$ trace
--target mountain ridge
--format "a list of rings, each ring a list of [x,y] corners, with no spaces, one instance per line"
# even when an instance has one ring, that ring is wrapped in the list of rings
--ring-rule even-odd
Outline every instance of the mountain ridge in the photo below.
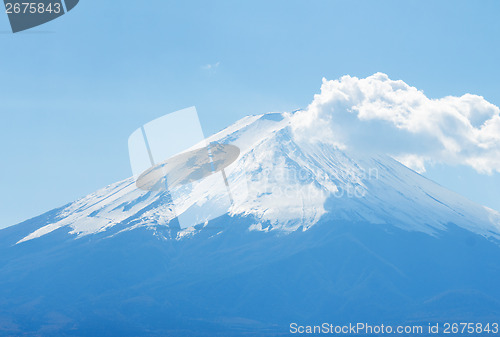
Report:
[[[133,177],[110,185],[72,203],[0,231],[0,335],[55,336],[92,336],[105,334],[111,336],[241,336],[246,335],[287,336],[290,322],[309,324],[317,322],[369,322],[389,324],[423,324],[456,321],[495,321],[500,315],[500,290],[496,283],[500,276],[500,257],[498,213],[476,204],[414,172],[388,156],[359,153],[327,144],[296,140],[290,126],[294,115],[285,113],[247,117],[208,139],[238,145],[242,155],[227,172],[235,202],[225,215],[182,229],[176,219],[171,193],[136,190]],[[186,209],[208,197],[227,192],[223,189],[198,190],[183,197],[180,207]]]

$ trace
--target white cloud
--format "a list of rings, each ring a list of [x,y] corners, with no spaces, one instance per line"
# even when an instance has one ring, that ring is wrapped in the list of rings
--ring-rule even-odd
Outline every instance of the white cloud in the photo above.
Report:
[[[207,64],[202,66],[201,68],[204,70],[211,72],[215,72],[215,70],[219,67],[220,63],[221,62],[217,62],[213,64]]]
[[[430,99],[421,91],[399,80],[395,82],[382,73],[377,73],[364,79],[348,76],[344,76],[338,80],[323,80],[320,94],[315,95],[313,102],[305,110],[295,113],[292,124],[296,137],[330,142],[334,144],[374,152],[383,152],[391,155],[406,165],[420,172],[425,171],[425,165],[432,162],[469,165],[481,173],[500,172],[500,109],[480,96],[469,94],[458,97],[450,96],[438,99]]]

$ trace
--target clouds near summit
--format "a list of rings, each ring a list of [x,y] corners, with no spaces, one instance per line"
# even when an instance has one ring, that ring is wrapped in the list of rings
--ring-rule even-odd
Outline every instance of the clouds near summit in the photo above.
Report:
[[[296,137],[333,142],[336,146],[389,154],[416,171],[423,172],[429,163],[441,163],[453,165],[463,164],[473,167],[477,172],[490,174],[495,171],[500,172],[500,109],[479,95],[467,94],[459,97],[449,96],[437,99],[428,98],[422,91],[400,80],[392,80],[384,73],[377,73],[366,78],[360,79],[356,77],[344,76],[337,80],[323,80],[320,93],[314,96],[312,103],[304,110],[297,113],[293,118],[292,126]]]

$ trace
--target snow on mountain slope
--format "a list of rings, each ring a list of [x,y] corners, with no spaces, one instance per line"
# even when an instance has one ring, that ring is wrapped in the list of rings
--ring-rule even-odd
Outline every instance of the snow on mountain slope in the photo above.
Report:
[[[414,172],[388,156],[365,154],[338,148],[322,143],[296,139],[290,126],[293,113],[272,113],[263,115],[246,117],[209,138],[208,141],[234,144],[241,149],[240,157],[226,170],[235,201],[228,213],[232,216],[254,216],[257,222],[248,227],[253,231],[274,231],[287,233],[298,229],[307,230],[325,216],[334,220],[365,221],[375,224],[388,224],[410,231],[418,231],[434,235],[447,228],[450,223],[486,237],[500,239],[500,214],[474,203],[459,195],[448,190]],[[193,183],[195,192],[181,195],[182,204],[174,208],[168,193],[140,191],[136,188],[133,179],[129,178],[100,190],[70,204],[60,211],[55,221],[19,239],[18,244],[41,237],[61,228],[66,228],[69,234],[78,237],[105,232],[119,224],[120,231],[126,231],[141,227],[175,226],[173,221],[179,209],[184,210],[226,193],[225,189],[202,186],[203,182]],[[176,234],[179,239],[195,234],[204,228],[198,226],[181,230]],[[183,192],[173,190],[177,195]]]

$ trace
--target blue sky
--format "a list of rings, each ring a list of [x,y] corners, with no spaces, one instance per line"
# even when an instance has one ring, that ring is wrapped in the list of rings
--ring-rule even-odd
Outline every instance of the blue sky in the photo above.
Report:
[[[0,115],[3,127],[0,136],[1,166],[0,227],[5,227],[64,204],[131,175],[127,149],[127,137],[139,126],[166,113],[190,106],[196,105],[206,136],[247,115],[276,111],[288,111],[306,107],[319,91],[322,78],[335,79],[347,74],[363,78],[380,71],[422,90],[431,98],[471,93],[480,95],[495,105],[500,105],[499,77],[500,43],[499,1],[441,1],[275,1],[126,1],[82,0],[75,9],[59,19],[25,33],[11,34],[6,15],[0,15]],[[478,202],[500,210],[500,175],[480,175],[468,167],[437,165],[428,169],[425,175]]]

